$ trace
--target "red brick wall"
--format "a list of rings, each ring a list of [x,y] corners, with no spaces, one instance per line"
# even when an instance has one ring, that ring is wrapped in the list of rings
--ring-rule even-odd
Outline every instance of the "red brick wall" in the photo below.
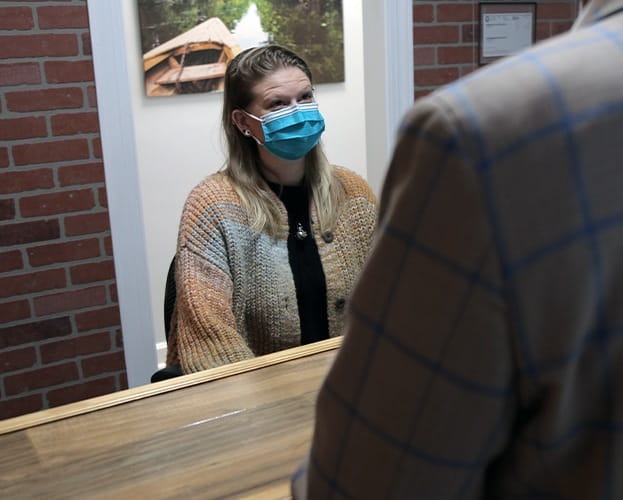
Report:
[[[479,2],[475,0],[471,1],[459,0],[413,0],[414,38],[414,76],[415,98],[425,95],[439,87],[467,74],[478,68],[479,42]],[[537,0],[536,27],[535,34],[537,41],[548,38],[569,29],[577,13],[577,0]],[[505,3],[513,4],[513,0]]]
[[[6,418],[119,390],[127,386],[111,244],[86,4],[86,0],[28,1],[0,1],[0,419]]]

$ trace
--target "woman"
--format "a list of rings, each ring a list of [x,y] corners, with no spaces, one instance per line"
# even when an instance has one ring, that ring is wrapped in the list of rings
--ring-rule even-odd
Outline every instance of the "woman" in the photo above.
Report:
[[[223,170],[206,178],[189,195],[182,214],[176,258],[177,297],[169,338],[167,365],[180,365],[185,374],[324,339],[341,334],[344,305],[369,249],[376,220],[377,202],[367,183],[353,172],[328,165],[319,141],[325,123],[314,99],[311,73],[306,63],[294,53],[282,47],[272,45],[242,51],[229,65],[226,71],[222,122],[228,149],[228,159]]]

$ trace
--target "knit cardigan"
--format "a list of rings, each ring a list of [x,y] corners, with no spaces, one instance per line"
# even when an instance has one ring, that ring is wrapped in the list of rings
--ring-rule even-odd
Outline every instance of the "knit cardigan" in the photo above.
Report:
[[[221,172],[207,177],[193,189],[186,201],[181,219],[176,258],[176,300],[168,342],[167,365],[180,365],[184,373],[194,372],[301,345],[300,326],[295,287],[287,249],[288,228],[287,211],[277,196],[267,188],[269,194],[279,206],[281,218],[279,234],[272,236],[264,232],[258,234],[252,229],[249,215],[227,176]],[[317,245],[326,280],[329,334],[332,338],[342,333],[344,307],[370,248],[376,223],[377,201],[366,181],[353,172],[340,167],[333,167],[336,178],[342,184],[345,195],[338,212],[338,218],[333,231],[321,234],[314,204],[310,206],[312,233]]]

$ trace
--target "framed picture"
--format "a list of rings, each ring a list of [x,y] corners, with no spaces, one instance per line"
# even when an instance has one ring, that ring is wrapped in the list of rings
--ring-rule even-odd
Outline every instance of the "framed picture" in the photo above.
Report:
[[[138,7],[146,96],[161,96],[218,91],[222,90],[226,66],[242,49],[274,43],[292,50],[302,57],[310,66],[315,83],[338,82],[344,80],[344,54],[342,0],[305,1],[295,0],[136,0]]]
[[[514,54],[535,43],[536,7],[536,2],[496,2],[479,2],[480,45],[479,58],[479,64],[487,64],[500,58]]]

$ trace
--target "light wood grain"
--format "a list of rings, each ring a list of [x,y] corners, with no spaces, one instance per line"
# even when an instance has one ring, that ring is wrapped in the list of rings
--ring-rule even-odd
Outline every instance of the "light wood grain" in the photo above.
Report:
[[[207,382],[266,367],[337,348],[341,343],[343,337],[336,337],[322,341],[223,366],[139,387],[85,400],[70,404],[0,421],[0,435],[18,430],[59,420],[149,397]]]
[[[154,395],[146,390],[142,397],[122,395],[120,404],[110,400],[83,405],[81,413],[72,408],[65,416],[42,421],[16,422],[11,427],[18,429],[0,435],[0,498],[268,498],[272,499],[289,498],[289,478],[308,449],[312,431],[315,399],[321,383],[334,357],[339,341],[333,339],[311,349],[294,352],[272,363],[230,367],[230,372],[198,382],[193,374],[175,384],[159,383],[161,391]]]

